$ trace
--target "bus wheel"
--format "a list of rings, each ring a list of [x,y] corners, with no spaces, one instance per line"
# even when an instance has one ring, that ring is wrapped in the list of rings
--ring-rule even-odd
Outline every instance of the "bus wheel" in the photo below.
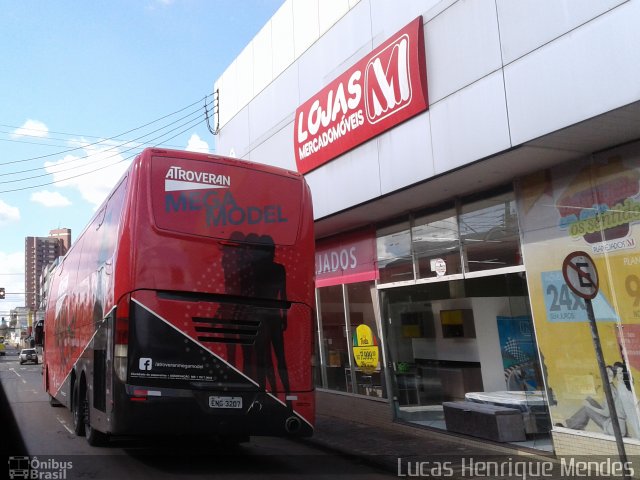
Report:
[[[83,436],[85,433],[85,429],[84,416],[82,406],[83,402],[79,400],[79,386],[77,382],[76,382],[73,388],[73,392],[71,402],[72,406],[73,432],[78,436]]]
[[[89,392],[86,388],[85,396],[83,402],[83,410],[84,414],[83,418],[84,424],[84,433],[88,443],[92,446],[101,446],[108,442],[108,435],[105,434],[93,428],[92,427],[90,421],[90,413]]]

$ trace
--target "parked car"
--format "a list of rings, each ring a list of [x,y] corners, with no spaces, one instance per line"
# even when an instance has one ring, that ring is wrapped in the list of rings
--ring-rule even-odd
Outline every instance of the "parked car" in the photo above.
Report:
[[[22,349],[19,355],[19,360],[21,365],[27,362],[33,362],[36,364],[40,363],[39,362],[37,353],[35,349]]]

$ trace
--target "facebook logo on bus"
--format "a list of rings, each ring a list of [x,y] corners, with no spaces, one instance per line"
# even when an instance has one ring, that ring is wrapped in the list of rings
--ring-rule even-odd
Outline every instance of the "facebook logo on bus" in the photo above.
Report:
[[[152,366],[153,362],[151,358],[140,358],[139,361],[139,370],[143,370],[147,371],[152,369]]]

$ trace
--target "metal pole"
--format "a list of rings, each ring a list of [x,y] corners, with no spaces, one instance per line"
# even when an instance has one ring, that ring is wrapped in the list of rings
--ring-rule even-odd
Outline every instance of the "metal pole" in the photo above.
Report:
[[[591,299],[585,299],[586,307],[597,361],[602,379],[605,396],[610,414],[619,457],[623,465],[623,478],[626,479],[630,478],[628,474],[628,465],[626,453],[619,423],[619,419],[617,413],[609,379],[606,370],[598,331],[593,310]]]

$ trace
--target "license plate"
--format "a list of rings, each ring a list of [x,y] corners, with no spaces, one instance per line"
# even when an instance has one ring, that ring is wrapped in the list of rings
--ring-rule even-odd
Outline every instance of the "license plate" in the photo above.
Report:
[[[242,397],[215,396],[209,396],[209,408],[218,408],[241,409],[242,407]]]

